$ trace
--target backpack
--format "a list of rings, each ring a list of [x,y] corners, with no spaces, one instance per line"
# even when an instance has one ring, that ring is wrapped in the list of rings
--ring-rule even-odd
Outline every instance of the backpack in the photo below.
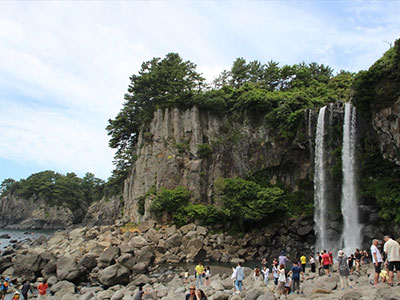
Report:
[[[261,269],[257,268],[255,270],[255,275],[258,277],[260,274],[260,270]]]

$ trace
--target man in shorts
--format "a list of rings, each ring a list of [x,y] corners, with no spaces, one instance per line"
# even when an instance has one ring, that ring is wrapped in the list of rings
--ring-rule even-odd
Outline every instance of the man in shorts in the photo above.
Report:
[[[390,238],[387,234],[384,238],[385,243],[384,246],[384,252],[386,253],[387,257],[388,266],[389,272],[389,278],[388,282],[392,287],[393,285],[393,279],[394,275],[393,272],[395,268],[397,273],[398,279],[398,285],[400,285],[400,246],[398,242]]]
[[[329,254],[324,251],[322,251],[321,254],[322,254],[322,258],[323,268],[325,272],[325,276],[326,275],[330,276],[330,270],[331,260]]]
[[[372,244],[371,247],[371,254],[373,262],[375,268],[374,281],[374,285],[375,287],[378,283],[379,279],[379,275],[381,272],[381,266],[383,261],[382,258],[381,254],[378,248],[377,249],[378,243],[379,243],[377,239],[374,239]]]

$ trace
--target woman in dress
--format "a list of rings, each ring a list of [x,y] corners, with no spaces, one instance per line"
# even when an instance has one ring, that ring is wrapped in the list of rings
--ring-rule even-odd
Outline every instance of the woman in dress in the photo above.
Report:
[[[338,253],[338,267],[340,278],[341,289],[343,290],[347,287],[348,287],[352,288],[349,278],[350,274],[350,271],[347,262],[347,257],[342,249]]]

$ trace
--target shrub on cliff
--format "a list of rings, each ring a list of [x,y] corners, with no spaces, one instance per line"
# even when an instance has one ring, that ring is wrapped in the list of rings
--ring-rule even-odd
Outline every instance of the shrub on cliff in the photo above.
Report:
[[[181,207],[188,204],[190,196],[190,193],[185,187],[179,186],[174,189],[168,189],[162,188],[157,192],[155,197],[152,201],[150,207],[150,211],[156,215],[157,217],[161,217],[164,213],[171,215]]]

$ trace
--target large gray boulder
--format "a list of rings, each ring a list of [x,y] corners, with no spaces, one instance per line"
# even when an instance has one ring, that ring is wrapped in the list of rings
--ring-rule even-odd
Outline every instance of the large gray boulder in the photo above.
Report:
[[[86,268],[87,271],[90,271],[97,266],[97,260],[95,255],[90,254],[86,254],[79,260],[79,264],[85,268]]]
[[[63,296],[67,294],[74,294],[76,288],[74,284],[68,281],[64,281],[66,280],[62,281],[61,281],[50,287],[50,292],[54,294],[57,300],[58,299],[62,299]]]
[[[147,265],[152,264],[155,258],[154,252],[152,248],[148,246],[147,246],[142,248],[137,252],[136,259],[136,263],[144,263]]]
[[[66,280],[74,282],[77,282],[84,278],[87,272],[85,268],[82,266],[78,265],[78,263],[73,259],[69,257],[61,257],[57,262],[56,268],[57,267],[56,273],[59,280]]]
[[[118,247],[113,246],[106,248],[100,256],[99,259],[99,267],[101,267],[103,268],[108,266],[114,264],[117,258],[119,257],[120,253],[120,248]]]
[[[24,254],[26,255],[20,254],[16,255],[13,260],[13,268],[14,266],[13,276],[25,279],[35,279],[35,273],[40,272],[46,265],[45,261],[40,255],[31,253],[33,254]]]
[[[100,282],[101,283],[106,286],[112,286],[118,284],[126,284],[129,282],[129,278],[130,274],[128,268],[122,265],[117,263],[117,264],[112,265],[100,271],[99,272],[98,278]]]
[[[132,269],[135,264],[135,259],[133,255],[128,253],[123,253],[117,260],[118,263],[126,267],[130,270]]]

